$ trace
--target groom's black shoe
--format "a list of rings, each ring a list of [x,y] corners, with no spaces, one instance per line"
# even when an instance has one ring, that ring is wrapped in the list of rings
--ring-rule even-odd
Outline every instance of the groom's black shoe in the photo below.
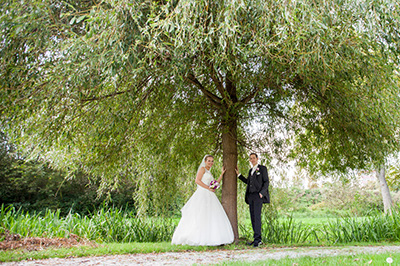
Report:
[[[251,246],[254,245],[254,241],[250,242],[248,242],[245,244]]]
[[[262,244],[261,240],[260,242],[255,242],[253,243],[253,247],[258,247]]]

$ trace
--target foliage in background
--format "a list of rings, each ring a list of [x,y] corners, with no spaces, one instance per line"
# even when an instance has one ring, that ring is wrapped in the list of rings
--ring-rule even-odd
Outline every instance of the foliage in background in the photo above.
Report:
[[[59,210],[62,215],[66,215],[70,211],[79,213],[83,215],[102,207],[105,201],[117,207],[129,206],[134,210],[134,203],[132,196],[135,188],[130,180],[121,180],[122,185],[115,190],[110,192],[109,201],[106,201],[106,195],[98,197],[99,182],[97,182],[81,172],[76,172],[74,178],[68,178],[67,173],[63,171],[51,169],[47,163],[36,160],[27,161],[23,155],[17,152],[16,147],[9,140],[1,131],[0,162],[0,204],[12,205],[25,211],[44,212],[49,209],[54,210]]]
[[[312,209],[319,209],[324,208],[332,210],[343,210],[348,211],[348,214],[352,216],[365,216],[372,212],[379,211],[383,211],[383,206],[381,193],[377,184],[369,187],[361,187],[353,184],[348,184],[340,182],[334,183],[328,183],[324,186],[322,194],[324,195],[322,203],[320,206],[313,206]]]
[[[84,215],[97,209],[102,207],[104,203],[118,207],[128,207],[135,209],[132,197],[135,188],[130,180],[121,180],[121,185],[117,190],[109,192],[109,198],[105,195],[99,197],[97,191],[99,187],[98,182],[89,180],[88,176],[81,173],[76,174],[75,178],[66,180],[66,173],[49,168],[46,164],[39,162],[25,162],[18,160],[11,165],[12,169],[5,169],[10,170],[7,175],[0,174],[0,204],[12,205],[23,210],[32,212],[34,211],[44,213],[47,209],[56,210],[60,210],[61,215],[66,215],[70,211]]]
[[[361,188],[356,186],[344,185],[341,183],[326,183],[323,188],[303,189],[297,187],[287,188],[278,188],[274,189],[274,195],[275,204],[281,215],[289,216],[293,213],[299,214],[304,213],[304,217],[316,215],[330,217],[337,217],[337,215],[365,216],[372,212],[383,210],[383,204],[381,198],[380,191],[376,188]],[[398,195],[394,193],[392,195]]]

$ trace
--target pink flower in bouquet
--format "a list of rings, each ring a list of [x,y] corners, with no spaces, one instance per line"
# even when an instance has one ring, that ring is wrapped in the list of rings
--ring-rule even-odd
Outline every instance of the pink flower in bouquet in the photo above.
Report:
[[[208,186],[212,189],[218,189],[220,187],[219,182],[215,181],[217,180],[213,180],[210,182],[210,186]]]

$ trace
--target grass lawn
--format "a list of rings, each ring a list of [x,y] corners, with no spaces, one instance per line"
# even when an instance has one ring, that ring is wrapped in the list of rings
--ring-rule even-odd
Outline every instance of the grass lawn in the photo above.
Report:
[[[301,222],[302,223],[306,225],[322,225],[326,224],[330,222],[334,222],[341,218],[333,218],[327,217],[328,218],[319,217],[312,217],[306,218],[308,217],[303,217],[301,218],[293,218],[293,220],[297,223]],[[360,220],[364,219],[367,217],[359,217],[355,218]]]
[[[286,258],[278,260],[269,259],[269,260],[246,262],[226,262],[218,264],[219,265],[235,266],[242,265],[265,265],[284,266],[307,265],[330,265],[334,266],[341,265],[400,265],[400,253],[383,253],[381,254],[369,254],[345,255],[326,257],[316,257]],[[387,261],[392,261],[392,263],[388,263]]]
[[[29,251],[22,249],[14,250],[0,251],[0,262],[13,261],[17,261],[29,259],[37,259],[73,257],[96,256],[106,255],[127,254],[141,253],[166,252],[191,251],[200,251],[222,249],[234,249],[241,246],[231,245],[220,247],[211,247],[199,246],[197,247],[172,245],[170,242],[163,242],[159,243],[102,243],[97,245],[97,247],[85,246],[80,246],[68,248],[49,248],[37,251]],[[242,248],[246,247],[244,244]]]
[[[84,246],[80,246],[68,248],[49,248],[37,251],[29,251],[22,249],[14,250],[0,251],[0,262],[21,261],[21,260],[32,259],[34,260],[51,258],[80,257],[92,256],[113,255],[122,254],[172,252],[189,251],[225,250],[236,250],[253,249],[241,242],[235,246],[235,244],[219,247],[210,247],[200,246],[196,247],[188,246],[173,245],[169,242],[163,242],[159,243],[104,243],[100,244],[96,247]],[[385,245],[398,245],[399,243],[350,243],[346,245],[331,245],[332,248],[336,247],[351,246],[356,245],[361,246],[376,245],[374,246]],[[316,245],[309,244],[305,245],[291,245],[290,247],[301,247],[310,246],[317,247],[322,245]],[[288,247],[287,245],[266,245],[267,247],[276,248]],[[287,264],[278,264],[282,266]],[[242,265],[240,264],[231,264],[234,265]]]
[[[286,213],[281,213],[279,217],[280,220],[288,219],[291,216],[295,222],[302,222],[303,224],[310,225],[314,225],[325,224],[329,222],[333,222],[343,217],[347,217],[351,216],[353,218],[355,217],[344,212],[341,214],[332,214],[320,211],[308,211],[306,212],[298,212]],[[367,217],[365,217],[357,217],[357,219],[363,219]]]

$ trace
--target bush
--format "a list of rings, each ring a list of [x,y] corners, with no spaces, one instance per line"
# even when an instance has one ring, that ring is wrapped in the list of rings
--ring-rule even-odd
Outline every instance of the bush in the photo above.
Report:
[[[61,215],[66,215],[71,211],[83,214],[87,214],[101,207],[106,200],[106,196],[98,197],[97,191],[100,183],[90,180],[88,176],[82,173],[77,173],[74,179],[65,179],[66,173],[52,169],[47,164],[35,161],[27,162],[20,159],[12,159],[9,164],[7,174],[0,175],[0,204],[11,205],[26,211],[44,212],[48,209],[55,210],[60,210]],[[134,210],[134,202],[132,198],[135,189],[132,183],[128,180],[122,180],[119,189],[110,193],[110,198],[114,206],[119,207],[124,207],[129,206]]]
[[[373,190],[366,188],[362,188],[356,185],[344,184],[340,182],[334,183],[328,183],[322,191],[323,196],[324,195],[323,199],[328,209],[341,210],[347,211],[353,215],[362,216],[368,215],[372,211],[383,211],[383,206],[382,199],[380,194],[377,190]]]

